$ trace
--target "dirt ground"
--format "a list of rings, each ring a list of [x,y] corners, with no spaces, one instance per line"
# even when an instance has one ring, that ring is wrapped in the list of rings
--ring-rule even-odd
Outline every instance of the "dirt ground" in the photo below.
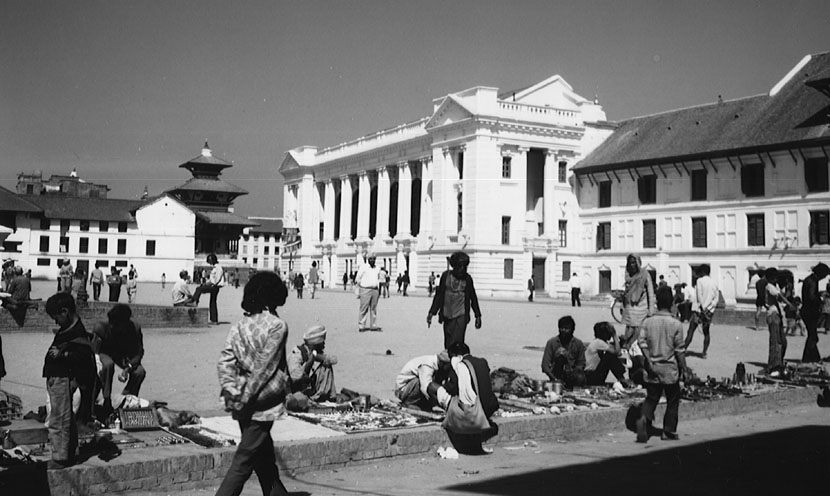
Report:
[[[357,329],[358,302],[352,291],[343,291],[342,287],[318,292],[314,300],[306,290],[305,299],[298,299],[294,292],[279,313],[289,324],[289,346],[298,345],[306,328],[321,323],[328,328],[327,351],[340,358],[335,370],[337,388],[343,387],[385,398],[392,398],[395,375],[410,357],[441,351],[443,341],[441,326],[436,322],[428,329],[425,318],[431,300],[416,290],[409,298],[397,295],[381,300],[378,307],[379,323],[384,331],[359,333]],[[171,408],[191,410],[201,414],[216,413],[220,408],[216,375],[216,362],[231,324],[241,316],[242,288],[224,288],[219,294],[220,325],[195,329],[148,329],[144,330],[146,379],[140,395],[146,399],[166,401]],[[558,317],[571,314],[577,322],[576,337],[585,340],[592,339],[592,326],[596,321],[612,320],[608,306],[599,302],[572,309],[566,302],[536,298],[536,302],[481,299],[484,326],[478,331],[470,324],[467,334],[467,341],[473,353],[486,358],[492,368],[509,367],[536,378],[544,378],[540,367],[543,345],[556,331]],[[39,332],[4,332],[2,338],[8,376],[0,382],[0,387],[23,398],[25,411],[34,410],[45,403],[45,381],[41,376],[43,357],[53,337],[49,329]],[[731,377],[737,362],[745,362],[749,373],[756,372],[767,360],[768,332],[752,330],[752,321],[743,326],[718,326],[716,313],[708,359],[691,356],[688,363],[700,376]],[[141,303],[169,304],[171,283],[164,290],[157,283],[140,285],[138,299]],[[787,359],[800,359],[805,338],[790,336]],[[35,281],[35,297],[48,297],[53,287],[51,282]],[[819,346],[822,357],[830,355],[830,337],[821,333]],[[701,351],[702,335],[697,334],[691,346],[692,351]],[[205,297],[201,306],[208,305]]]

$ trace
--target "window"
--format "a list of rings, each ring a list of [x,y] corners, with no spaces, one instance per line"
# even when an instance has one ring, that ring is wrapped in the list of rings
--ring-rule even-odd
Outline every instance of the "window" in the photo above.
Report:
[[[80,239],[79,237],[79,253],[88,253],[89,247],[89,238],[85,237],[81,237]]]
[[[513,277],[513,264],[514,260],[512,259],[506,258],[508,259],[504,259],[504,279],[512,279]]]
[[[318,231],[318,238],[319,240],[323,240],[325,235],[325,223],[323,222],[319,222]],[[374,238],[374,235],[371,237]],[[266,241],[267,243],[267,238]]]
[[[39,245],[39,251],[44,252],[48,252],[50,249],[49,244],[50,246],[50,240],[49,236],[40,236]]]
[[[657,178],[654,174],[643,176],[638,178],[637,182],[638,188],[638,194],[641,204],[652,204],[656,203],[656,182]]]
[[[596,244],[597,250],[611,250],[611,222],[602,222],[597,225]]]
[[[828,157],[806,159],[804,164],[805,170],[805,179],[808,192],[825,192],[830,191],[830,181],[828,181]]]
[[[567,162],[561,161],[558,164],[558,182],[561,183],[566,183],[567,181]]]
[[[569,281],[571,276],[571,262],[569,261],[563,261],[562,264],[562,273],[561,280],[564,281]]]
[[[26,187],[26,194],[33,194],[34,192],[34,185],[32,184],[28,184]]]
[[[511,178],[511,169],[512,157],[504,156],[502,159],[502,178]]]
[[[253,248],[253,254],[256,255],[259,253],[259,247],[258,245],[254,245]]]
[[[40,221],[40,230],[49,230],[51,224],[50,219],[45,218],[41,218]]]
[[[567,220],[559,220],[558,223],[559,243],[559,247],[567,247]]]
[[[118,222],[118,232],[123,233],[127,232],[127,222]]]
[[[62,253],[68,253],[69,249],[69,238],[66,236],[60,236],[59,239],[59,251]]]
[[[693,247],[700,247],[704,248],[707,247],[707,219],[704,217],[699,217],[697,218],[692,218],[692,243]]]
[[[598,270],[599,282],[599,293],[609,293],[611,290],[611,270]]]
[[[109,222],[105,221],[100,221],[99,224],[99,231],[102,232],[107,232],[109,227]]]
[[[103,268],[109,267],[109,261],[107,260],[97,260],[96,262],[96,266]]]
[[[119,260],[114,262],[114,266],[117,267],[127,267],[128,263],[126,260]]]
[[[691,171],[691,201],[705,201],[707,198],[707,170],[703,169],[700,169]]]
[[[247,247],[248,249],[247,245],[243,245],[242,248],[242,255],[247,254]]]
[[[810,211],[810,225],[809,229],[810,237],[810,247],[819,244],[825,245],[830,244],[830,210],[824,210],[820,211]]]
[[[37,265],[40,266],[49,266],[51,262],[52,261],[48,258],[38,258],[37,261]]]
[[[463,225],[463,195],[461,191],[457,195],[457,231],[461,232]]]
[[[651,219],[649,220],[643,220],[643,248],[656,248],[656,220]]]
[[[765,246],[765,218],[763,213],[759,214],[747,214],[747,231],[748,235],[747,242],[748,246]]]
[[[61,219],[60,222],[60,230],[61,232],[65,232],[69,230],[70,226],[70,220],[68,219]]]
[[[252,263],[253,261],[253,265],[256,266],[258,265],[258,258],[256,257],[254,257]]]
[[[98,242],[98,253],[101,254],[107,254],[108,246],[107,239],[99,239]]]
[[[146,243],[145,254],[148,256],[155,256],[156,252],[156,241],[154,240],[147,240]]]
[[[602,181],[598,183],[599,185],[599,208],[606,208],[611,206],[611,181]]]
[[[89,231],[90,227],[90,222],[87,220],[81,220],[79,224],[79,227],[81,231]]]
[[[501,243],[504,245],[510,245],[510,222],[511,218],[508,216],[503,216],[501,219]]]
[[[464,152],[459,152],[457,158],[457,166],[459,175],[459,179],[463,179],[464,178],[463,174],[464,170]]]
[[[125,239],[118,239],[117,242],[117,254],[121,255],[126,254],[126,244],[127,240]]]
[[[270,253],[270,247],[268,246],[264,246],[263,249],[263,255],[269,255]]]
[[[741,188],[744,195],[748,197],[755,197],[764,196],[764,163],[756,163],[754,164],[748,164],[741,167]]]

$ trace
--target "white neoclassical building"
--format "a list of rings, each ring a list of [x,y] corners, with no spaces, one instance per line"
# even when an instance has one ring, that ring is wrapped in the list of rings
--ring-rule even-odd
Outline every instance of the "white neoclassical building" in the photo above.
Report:
[[[479,86],[433,100],[432,115],[328,148],[305,146],[287,151],[279,170],[284,178],[284,225],[287,255],[283,253],[281,269],[307,271],[312,261],[319,261],[329,284],[340,281],[344,273],[355,271],[368,252],[376,252],[379,264],[387,267],[393,277],[408,270],[414,286],[424,286],[430,272],[441,273],[451,252],[463,250],[471,256],[471,271],[480,294],[513,294],[524,291],[531,274],[535,275],[537,289],[548,292],[567,291],[557,254],[580,232],[577,202],[570,183],[571,167],[613,131],[600,105],[579,95],[558,75],[522,90],[500,93],[497,88]]]

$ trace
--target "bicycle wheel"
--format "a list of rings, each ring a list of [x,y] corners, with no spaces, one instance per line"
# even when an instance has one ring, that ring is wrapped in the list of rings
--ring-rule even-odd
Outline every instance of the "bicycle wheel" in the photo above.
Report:
[[[617,323],[622,323],[623,313],[623,307],[622,303],[618,300],[614,300],[610,308],[612,316]]]

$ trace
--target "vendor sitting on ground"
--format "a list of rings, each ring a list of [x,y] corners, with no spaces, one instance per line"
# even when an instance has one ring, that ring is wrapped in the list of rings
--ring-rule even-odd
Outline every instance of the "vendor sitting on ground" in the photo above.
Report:
[[[614,326],[608,322],[599,322],[594,325],[594,339],[587,346],[585,352],[585,373],[587,385],[604,385],[609,371],[613,373],[616,380],[615,387],[620,387],[625,381],[625,368],[620,359],[620,344]]]
[[[291,381],[291,391],[295,396],[299,393],[316,402],[335,401],[336,395],[333,367],[337,362],[336,356],[324,354],[326,334],[326,328],[320,324],[308,329],[303,337],[304,342],[290,351],[287,360],[288,368]]]
[[[183,270],[179,272],[179,278],[174,285],[172,289],[172,298],[173,306],[194,306],[196,305],[193,299],[192,294],[188,286],[189,275],[187,270]]]
[[[401,406],[429,411],[435,406],[445,407],[450,399],[450,396],[441,384],[449,375],[452,368],[449,355],[446,350],[436,355],[428,355],[416,357],[407,362],[396,377],[396,384],[395,395],[401,402]]]
[[[571,316],[564,316],[558,320],[559,335],[550,339],[546,344],[541,366],[543,372],[553,381],[563,382],[566,387],[584,386],[586,382],[585,371],[585,346],[582,341],[574,337],[575,321]]]
[[[143,338],[141,326],[131,320],[132,313],[130,307],[125,304],[116,304],[108,311],[108,321],[96,323],[93,330],[95,337],[93,346],[99,355],[102,368],[99,374],[102,388],[104,411],[111,411],[112,407],[111,395],[113,378],[116,365],[123,369],[118,378],[120,382],[127,382],[121,394],[138,396],[146,373],[141,363],[144,355]]]
[[[30,280],[24,274],[22,266],[15,266],[12,270],[13,275],[11,280],[7,285],[7,297],[5,292],[2,297],[2,306],[11,310],[16,310],[22,308],[27,308],[30,299],[31,287]]]

